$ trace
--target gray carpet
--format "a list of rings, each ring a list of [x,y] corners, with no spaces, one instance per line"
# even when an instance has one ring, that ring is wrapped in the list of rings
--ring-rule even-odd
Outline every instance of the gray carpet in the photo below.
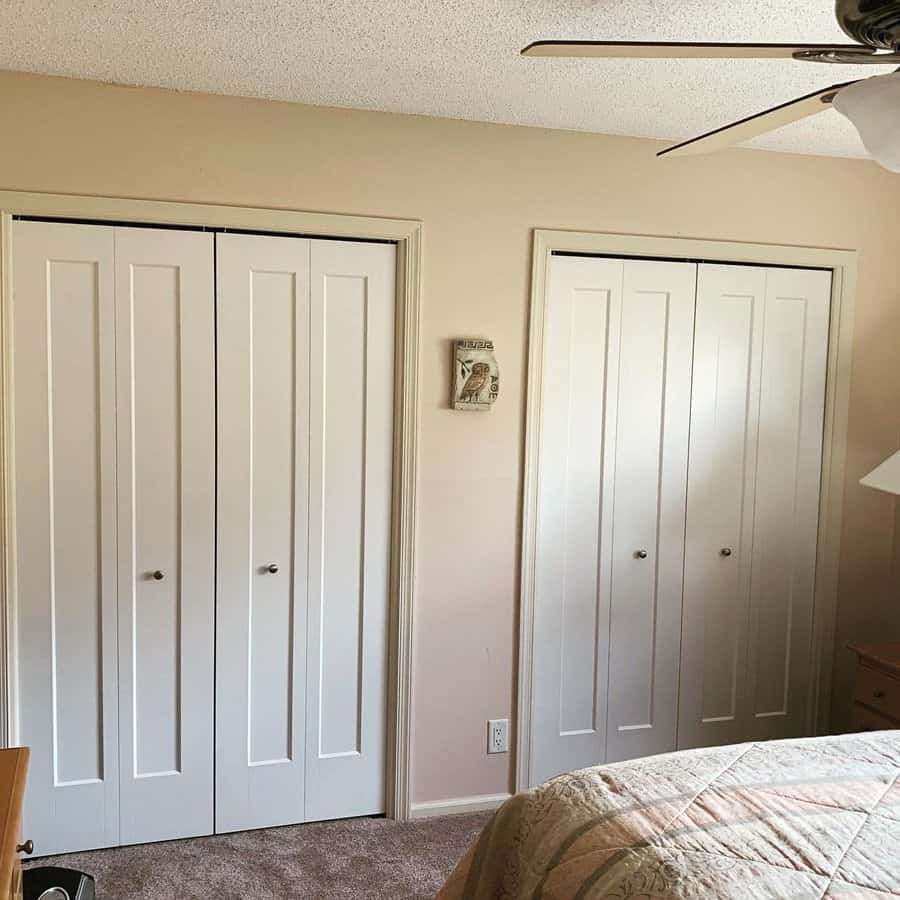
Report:
[[[79,869],[95,876],[99,900],[266,900],[356,898],[363,900],[420,900],[431,899],[490,815],[479,813],[399,823],[382,819],[357,819],[310,824],[44,858],[28,865],[58,865]]]

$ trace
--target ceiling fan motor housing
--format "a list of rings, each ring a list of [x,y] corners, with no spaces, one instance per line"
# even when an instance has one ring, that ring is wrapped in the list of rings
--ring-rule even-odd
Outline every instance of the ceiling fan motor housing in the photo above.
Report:
[[[841,28],[853,39],[865,45],[880,49],[891,50],[900,50],[900,0],[836,0],[836,15]]]

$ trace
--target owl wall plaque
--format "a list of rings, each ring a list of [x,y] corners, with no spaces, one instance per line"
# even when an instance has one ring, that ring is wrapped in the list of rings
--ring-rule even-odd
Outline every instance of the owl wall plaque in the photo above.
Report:
[[[499,395],[499,370],[494,354],[493,342],[485,339],[459,339],[454,342],[454,369],[451,400],[453,408],[457,410],[489,410]]]

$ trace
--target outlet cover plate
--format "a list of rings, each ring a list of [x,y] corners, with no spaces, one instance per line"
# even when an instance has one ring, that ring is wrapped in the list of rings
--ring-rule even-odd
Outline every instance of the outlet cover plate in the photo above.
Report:
[[[509,719],[488,720],[488,745],[487,750],[488,754],[505,753],[509,751]]]

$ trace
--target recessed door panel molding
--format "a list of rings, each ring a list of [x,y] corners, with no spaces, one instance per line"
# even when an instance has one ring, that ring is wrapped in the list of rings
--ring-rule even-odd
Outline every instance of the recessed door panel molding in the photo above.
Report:
[[[15,526],[19,707],[19,743],[32,747],[23,826],[40,854],[113,845],[119,841],[116,630],[116,449],[114,236],[111,228],[17,221],[13,236],[13,415],[15,439]]]
[[[608,716],[606,760],[612,761],[674,750],[675,742],[682,599],[684,516],[687,473],[696,264],[658,261],[626,261],[617,367],[608,367],[608,417],[616,423],[614,444],[607,457],[612,511],[612,558],[609,573],[610,617]]]
[[[121,828],[121,844],[209,834],[213,829],[214,570],[214,437],[214,296],[212,235],[193,232],[121,228],[115,230],[118,379],[118,529]]]
[[[218,445],[217,668],[216,695],[216,832],[300,822],[304,820],[305,725],[309,491],[309,392],[310,388],[309,285],[310,242],[304,239],[220,234],[217,239]]]
[[[602,503],[611,484],[603,482],[606,441],[615,435],[614,420],[606,411],[606,371],[617,368],[624,270],[623,261],[554,256],[551,265],[544,340],[544,372],[541,417],[541,476],[538,498],[535,586],[534,703],[531,783],[538,783],[556,774],[603,760],[605,742],[609,597],[600,580],[609,574],[610,543],[600,538],[609,533],[611,506]]]
[[[396,255],[394,246],[330,241],[311,242],[310,312],[311,320],[309,582],[306,724],[306,820],[381,813],[385,811],[387,652],[393,428],[394,327]]]
[[[293,636],[296,513],[297,395],[298,357],[296,341],[298,313],[304,316],[307,305],[297,295],[297,272],[250,272],[250,333],[252,361],[251,421],[252,499],[250,549],[253,572],[248,622],[249,632],[249,760],[251,766],[282,765],[295,757],[292,710],[295,700],[292,677],[295,650]],[[301,560],[299,576],[304,577],[305,566]]]

